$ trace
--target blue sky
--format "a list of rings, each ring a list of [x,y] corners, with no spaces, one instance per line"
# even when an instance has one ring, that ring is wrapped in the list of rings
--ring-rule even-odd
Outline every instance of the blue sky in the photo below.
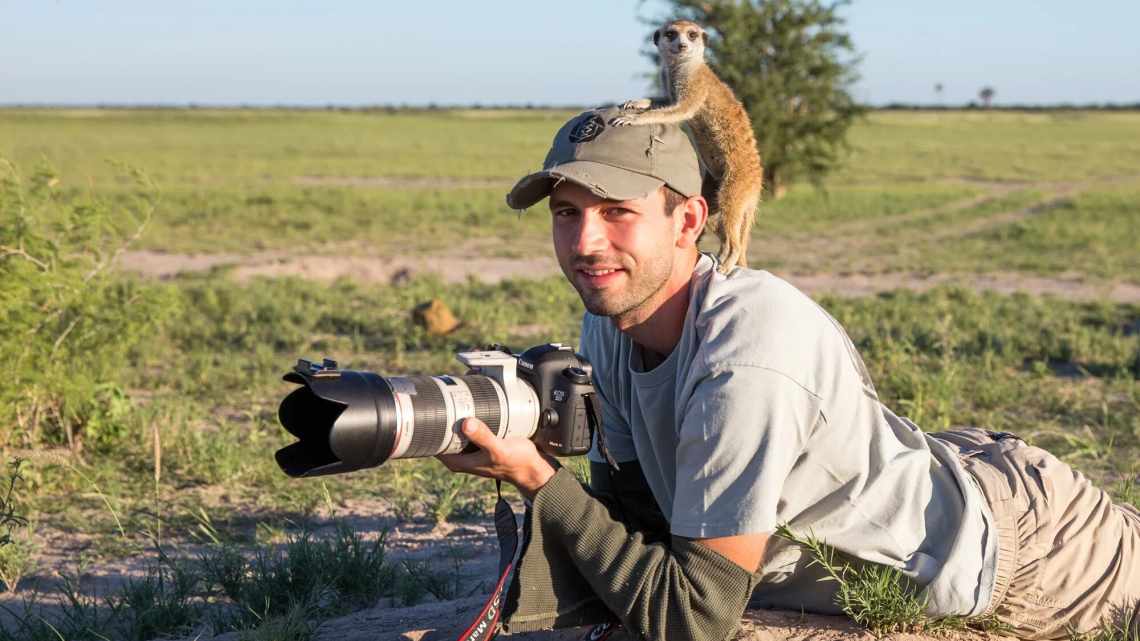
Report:
[[[574,2],[401,2],[261,0],[184,0],[178,3],[129,0],[0,0],[0,104],[27,103],[375,104],[474,103],[588,104],[636,97],[646,93],[648,64],[637,52],[649,30],[637,17],[661,14],[661,1],[581,0]],[[933,84],[943,82],[942,103],[961,103],[974,98],[983,84],[995,87],[998,103],[1140,102],[1140,3],[1136,0],[1091,1],[1075,4],[1070,0],[955,0],[858,0],[844,10],[852,36],[863,57],[857,98],[877,105],[892,101],[937,102]]]

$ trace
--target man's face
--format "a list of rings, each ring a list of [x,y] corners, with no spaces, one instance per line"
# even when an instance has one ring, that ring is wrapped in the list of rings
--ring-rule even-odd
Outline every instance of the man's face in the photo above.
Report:
[[[655,295],[662,291],[673,270],[676,257],[676,241],[679,230],[678,215],[666,216],[663,190],[658,190],[644,198],[625,201],[606,200],[573,183],[563,181],[550,195],[554,247],[563,272],[578,292],[587,310],[596,315],[613,317],[620,322],[622,318],[638,318],[641,312],[652,312],[660,302]]]

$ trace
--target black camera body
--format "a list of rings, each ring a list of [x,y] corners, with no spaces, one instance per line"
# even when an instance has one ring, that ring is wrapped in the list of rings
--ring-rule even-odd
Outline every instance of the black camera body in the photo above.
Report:
[[[541,452],[557,456],[581,455],[590,449],[594,431],[601,427],[593,405],[592,367],[568,346],[551,343],[533,347],[516,356],[498,345],[486,349],[457,353],[458,360],[470,369],[465,375],[386,377],[374,373],[339,369],[337,363],[327,358],[320,364],[301,359],[283,380],[299,384],[281,403],[277,414],[283,427],[300,440],[277,451],[275,458],[287,475],[298,477],[336,474],[380,465],[389,459],[418,457],[470,451],[473,447],[459,429],[463,419],[473,416],[483,421],[498,438],[530,437]]]
[[[581,356],[558,344],[546,344],[530,348],[518,357],[518,375],[537,392],[540,409],[537,431],[532,437],[540,451],[557,456],[572,456],[586,453],[591,448],[593,419],[589,395],[593,394],[592,368]]]

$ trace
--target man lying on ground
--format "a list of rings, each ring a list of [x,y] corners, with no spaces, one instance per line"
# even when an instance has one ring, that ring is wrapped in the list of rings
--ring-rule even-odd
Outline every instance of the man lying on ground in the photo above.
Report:
[[[803,549],[773,534],[782,524],[798,535],[813,535],[855,562],[895,567],[925,596],[929,615],[995,616],[1025,639],[1065,638],[1071,630],[1088,631],[1119,608],[1133,608],[1140,598],[1140,512],[1120,504],[1050,454],[1009,435],[974,429],[928,434],[881,403],[861,358],[839,323],[795,287],[765,271],[737,268],[723,276],[696,245],[708,216],[696,151],[678,126],[606,127],[615,110],[580,114],[560,129],[541,171],[522,178],[507,197],[511,208],[524,209],[549,196],[555,253],[585,306],[580,351],[592,362],[604,427],[591,455],[591,490],[537,451],[530,440],[498,440],[481,422],[469,418],[463,429],[481,452],[440,457],[450,469],[509,481],[533,502],[530,531],[505,625],[509,632],[585,623],[613,614],[635,638],[721,640],[733,633],[746,606],[837,614],[834,582],[819,582],[822,572]]]

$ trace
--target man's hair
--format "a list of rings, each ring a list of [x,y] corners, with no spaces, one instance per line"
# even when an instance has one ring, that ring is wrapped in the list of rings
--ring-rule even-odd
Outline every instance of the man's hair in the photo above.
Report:
[[[666,216],[671,216],[677,207],[681,206],[688,198],[688,197],[675,190],[667,185],[663,185],[664,195],[664,207]]]

